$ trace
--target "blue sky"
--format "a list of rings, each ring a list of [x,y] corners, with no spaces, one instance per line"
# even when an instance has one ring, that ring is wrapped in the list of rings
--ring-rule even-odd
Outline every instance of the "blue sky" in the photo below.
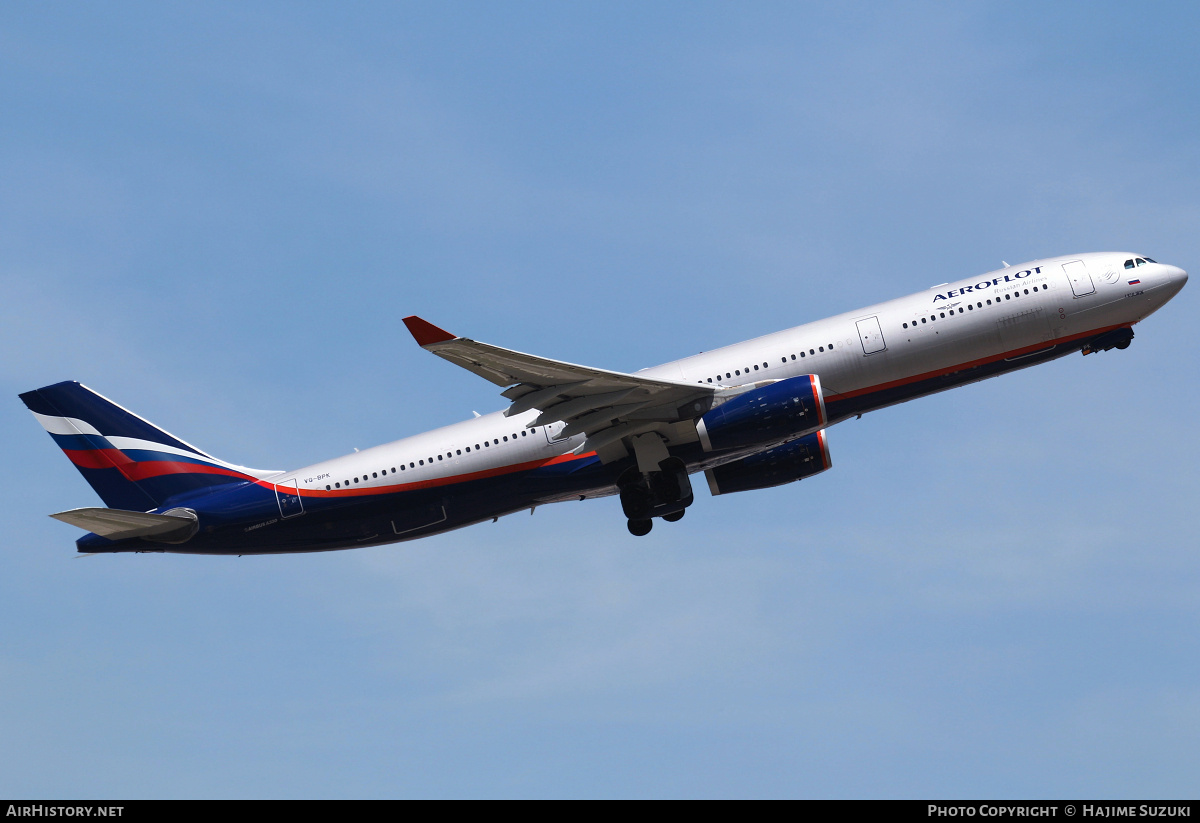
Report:
[[[1195,286],[1140,326],[1130,350],[1068,359],[863,417],[830,430],[834,471],[778,490],[699,500],[683,521],[631,539],[613,500],[561,505],[411,544],[359,551],[243,559],[142,555],[74,559],[75,530],[44,515],[97,501],[14,395],[62,379],[78,379],[227,461],[289,469],[502,407],[494,387],[417,349],[399,320],[412,312],[479,340],[600,367],[634,370],[1037,256],[1121,248],[1197,269],[1200,85],[1194,3],[827,4],[5,4],[0,13],[0,377],[8,398],[0,440],[12,468],[1,507],[10,532],[0,577],[0,795],[58,797],[602,796],[1055,797],[1194,796],[1200,744],[1196,436]]]

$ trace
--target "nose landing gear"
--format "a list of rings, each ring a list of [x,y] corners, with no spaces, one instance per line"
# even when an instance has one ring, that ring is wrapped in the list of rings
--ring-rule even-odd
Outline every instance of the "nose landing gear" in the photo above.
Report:
[[[1133,329],[1125,327],[1113,330],[1087,342],[1083,348],[1083,355],[1101,351],[1107,351],[1113,348],[1123,350],[1128,348],[1134,336]]]

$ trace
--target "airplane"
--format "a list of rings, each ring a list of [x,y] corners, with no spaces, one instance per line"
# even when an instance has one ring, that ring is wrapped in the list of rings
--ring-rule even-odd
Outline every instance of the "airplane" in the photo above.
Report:
[[[539,357],[457,336],[413,315],[403,320],[420,347],[501,387],[506,409],[292,471],[263,471],[227,463],[163,430],[77,382],[61,382],[18,395],[106,504],[49,515],[90,532],[77,540],[78,552],[166,552],[239,555],[337,550],[388,544],[433,535],[555,502],[617,496],[631,535],[646,535],[656,519],[678,522],[695,499],[691,475],[703,472],[712,496],[767,488],[811,477],[832,467],[826,429],[837,423],[875,410],[1073,354],[1126,349],[1134,337],[1132,327],[1172,299],[1188,280],[1185,270],[1136,254],[1109,252],[1048,258],[1005,268],[633,373],[622,373]]]

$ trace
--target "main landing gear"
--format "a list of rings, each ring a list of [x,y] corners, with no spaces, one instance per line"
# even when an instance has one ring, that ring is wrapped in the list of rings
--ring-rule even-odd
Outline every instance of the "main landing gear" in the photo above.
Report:
[[[628,519],[628,531],[635,536],[644,536],[651,531],[654,517],[659,517],[668,522],[676,522],[684,516],[686,508],[695,500],[684,462],[677,457],[669,457],[658,463],[657,470],[644,473],[636,466],[631,467],[622,474],[617,483],[623,512]]]

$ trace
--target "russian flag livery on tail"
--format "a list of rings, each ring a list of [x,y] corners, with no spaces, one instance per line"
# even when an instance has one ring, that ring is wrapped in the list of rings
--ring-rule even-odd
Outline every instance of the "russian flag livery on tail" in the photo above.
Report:
[[[21,399],[109,508],[143,511],[222,486],[245,483],[277,474],[230,465],[175,437],[81,384],[68,381],[21,394]]]
[[[826,429],[856,415],[1069,355],[1128,348],[1135,325],[1169,301],[1187,283],[1186,271],[1127,253],[1091,253],[1033,261],[633,373],[615,372],[532,355],[460,337],[416,316],[404,319],[418,346],[499,386],[508,406],[504,410],[292,471],[261,471],[225,462],[168,433],[78,382],[60,382],[19,396],[105,504],[50,515],[89,532],[76,541],[80,552],[174,552],[232,554],[322,551],[393,543],[427,536],[555,502],[616,495],[630,534],[645,535],[656,520],[679,521],[695,500],[691,475],[703,471],[711,495],[763,489],[811,477],[832,467]]]

